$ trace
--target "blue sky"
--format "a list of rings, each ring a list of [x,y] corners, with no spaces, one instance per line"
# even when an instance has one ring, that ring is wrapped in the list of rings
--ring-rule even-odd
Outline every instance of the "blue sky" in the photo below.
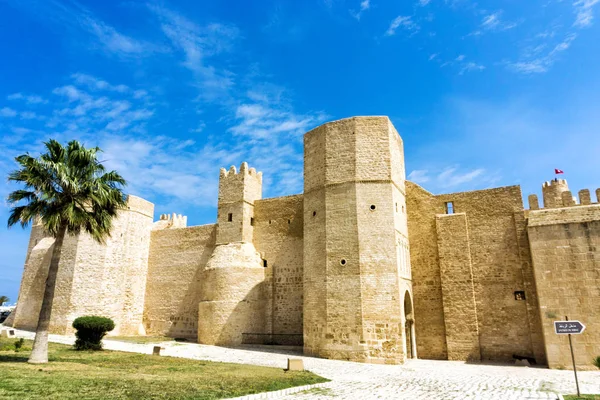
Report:
[[[524,195],[540,191],[541,182],[553,178],[553,168],[563,169],[573,191],[600,186],[600,50],[599,0],[412,0],[408,1],[356,0],[149,2],[120,1],[0,0],[0,173],[3,177],[14,168],[13,157],[27,151],[38,154],[43,140],[54,138],[64,142],[74,138],[104,148],[106,164],[122,173],[129,181],[128,191],[156,203],[156,214],[175,212],[188,215],[189,225],[214,222],[219,168],[247,161],[265,174],[264,197],[302,192],[302,133],[326,121],[357,115],[388,115],[404,139],[408,177],[436,194],[516,184],[522,185]],[[2,257],[0,261],[0,294],[16,300],[29,233],[17,227],[6,230],[7,205],[0,206]],[[3,181],[0,192],[3,197],[14,187]]]

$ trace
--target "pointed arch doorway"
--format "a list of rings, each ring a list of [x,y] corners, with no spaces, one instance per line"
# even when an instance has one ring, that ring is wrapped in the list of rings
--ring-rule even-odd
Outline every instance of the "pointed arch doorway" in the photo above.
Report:
[[[416,343],[414,322],[413,307],[412,300],[408,289],[405,293],[404,299],[405,337],[406,359],[417,359]]]

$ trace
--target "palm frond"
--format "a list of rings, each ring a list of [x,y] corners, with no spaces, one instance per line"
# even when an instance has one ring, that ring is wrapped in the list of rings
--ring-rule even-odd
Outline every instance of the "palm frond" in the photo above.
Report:
[[[45,143],[46,152],[37,158],[25,154],[15,158],[20,168],[9,174],[8,180],[22,184],[25,188],[12,192],[8,197],[8,202],[13,205],[8,222],[9,227],[19,223],[26,227],[33,219],[39,216],[44,227],[48,232],[54,235],[64,226],[71,233],[76,233],[83,229],[97,241],[102,243],[110,234],[112,221],[126,204],[126,198],[121,189],[126,185],[125,179],[115,171],[106,172],[106,168],[98,161],[97,156],[101,151],[98,147],[86,148],[77,141],[71,141],[65,147],[55,140],[50,140]]]

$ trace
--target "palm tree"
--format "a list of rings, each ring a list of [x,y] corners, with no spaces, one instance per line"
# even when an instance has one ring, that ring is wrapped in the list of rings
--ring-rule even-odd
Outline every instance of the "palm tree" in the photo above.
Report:
[[[103,243],[110,234],[113,218],[117,216],[118,210],[125,206],[126,200],[121,188],[126,185],[125,180],[115,171],[108,172],[96,156],[102,151],[97,147],[87,149],[77,141],[71,141],[65,147],[55,140],[44,143],[47,152],[36,158],[26,154],[14,158],[21,168],[10,173],[7,180],[23,184],[25,189],[13,191],[8,197],[8,201],[12,206],[8,222],[9,227],[18,223],[25,228],[32,220],[38,219],[46,231],[55,238],[49,269],[33,347],[29,363],[48,363],[48,334],[57,275],[63,242],[66,234],[76,234],[83,230],[99,243]]]
[[[0,296],[0,306],[1,306],[5,303],[7,303],[10,299],[6,296],[2,295],[4,296]]]

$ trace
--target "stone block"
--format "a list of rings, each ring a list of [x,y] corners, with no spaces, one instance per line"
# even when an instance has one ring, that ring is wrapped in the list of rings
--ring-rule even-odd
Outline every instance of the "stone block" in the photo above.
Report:
[[[164,348],[160,346],[154,346],[153,349],[153,355],[159,356],[161,355],[161,351],[165,349]]]
[[[515,366],[518,366],[529,367],[530,365],[529,361],[526,359],[517,359],[515,362]]]
[[[290,371],[303,371],[304,369],[303,364],[303,360],[301,359],[290,359],[292,358],[288,359],[288,363],[287,370]]]
[[[15,330],[11,329],[2,329],[4,330],[0,330],[0,337],[5,338],[15,338]]]

